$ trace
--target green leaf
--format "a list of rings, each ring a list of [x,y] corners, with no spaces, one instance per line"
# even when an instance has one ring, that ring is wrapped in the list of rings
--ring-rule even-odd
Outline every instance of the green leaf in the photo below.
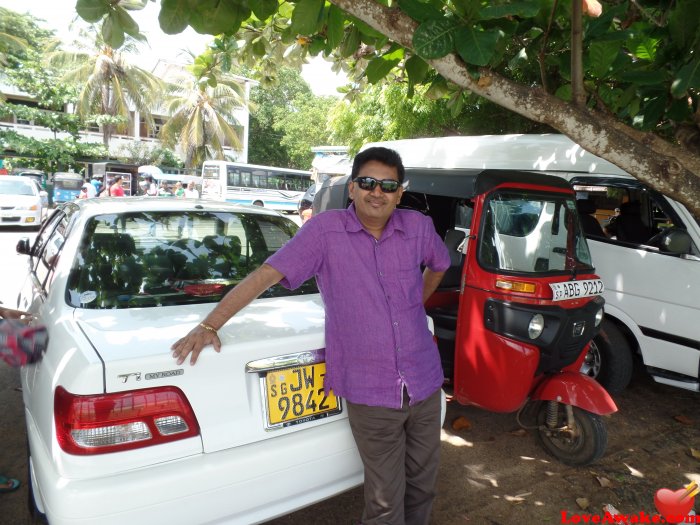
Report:
[[[452,0],[452,4],[454,5],[455,9],[460,16],[469,20],[478,20],[479,18],[480,0]]]
[[[569,102],[572,100],[572,89],[571,84],[565,84],[556,89],[555,96],[560,99]]]
[[[464,98],[461,91],[457,91],[450,96],[447,102],[447,108],[450,109],[450,113],[453,118],[457,117],[461,112],[463,108],[464,104]]]
[[[417,0],[399,0],[398,3],[400,9],[413,19],[419,22],[423,22],[429,20],[438,20],[443,18],[443,13],[431,5]]]
[[[487,66],[494,54],[500,33],[493,31],[476,31],[470,27],[464,27],[459,30],[456,35],[455,40],[457,51],[465,62],[479,66]]]
[[[162,0],[161,5],[161,9],[158,18],[160,26],[164,33],[171,35],[178,34],[185,30],[189,23],[189,9],[187,4],[187,0]]]
[[[258,37],[252,44],[252,50],[254,55],[258,57],[263,57],[266,53],[266,47],[264,42],[263,37]]]
[[[124,36],[124,32],[116,19],[114,12],[111,12],[105,19],[103,23],[101,33],[102,33],[102,37],[105,43],[114,49],[118,49],[123,45],[125,37]]]
[[[365,71],[368,80],[371,84],[375,84],[387,75],[400,61],[399,59],[385,59],[385,57],[376,57],[370,61]]]
[[[408,75],[409,81],[412,84],[419,84],[425,79],[429,69],[429,65],[417,55],[413,55],[407,60],[404,67]]]
[[[148,0],[120,0],[117,6],[127,10],[141,10],[145,8],[148,3]]]
[[[656,55],[656,51],[658,47],[659,43],[658,39],[647,38],[638,44],[634,50],[634,55],[639,59],[651,61],[655,59]]]
[[[96,23],[100,21],[104,15],[108,13],[110,6],[109,0],[77,0],[76,6],[76,10],[79,16],[89,23]]]
[[[374,39],[386,39],[385,35],[375,29],[365,22],[354,17],[350,17],[350,19],[355,26],[357,27],[361,34]]]
[[[650,130],[655,127],[664,115],[666,106],[666,96],[660,96],[651,99],[644,104],[639,113],[635,118],[634,121],[642,130]]]
[[[480,20],[486,20],[517,16],[524,18],[531,18],[536,16],[539,12],[541,7],[539,2],[535,0],[512,1],[502,5],[488,5],[480,10]]]
[[[425,59],[435,59],[443,57],[452,51],[454,47],[454,34],[455,28],[454,24],[447,20],[429,20],[420,24],[413,34],[413,46],[416,53]]]
[[[617,57],[620,50],[619,44],[608,42],[601,43],[595,42],[589,46],[588,54],[590,59],[589,68],[594,75],[599,78],[605,78],[608,76],[611,66]]]
[[[317,32],[322,18],[324,4],[324,0],[300,0],[296,5],[292,14],[291,25],[292,31],[302,35],[311,35]]]
[[[331,5],[328,12],[326,34],[329,46],[333,48],[337,47],[343,37],[345,17],[342,10],[340,10],[336,5]]]
[[[657,85],[666,81],[666,73],[661,70],[639,70],[635,71],[631,71],[623,72],[620,76],[620,80],[639,85]]]
[[[211,0],[200,1],[196,5],[196,9],[191,9],[189,23],[198,33],[214,35],[221,34],[234,34],[240,26],[243,20],[248,18],[251,12],[249,8],[243,6],[230,0],[225,1]]]
[[[277,0],[254,0],[251,2],[249,2],[250,7],[255,15],[259,20],[264,21],[276,12],[278,5]]]
[[[135,37],[139,35],[139,27],[135,20],[131,16],[123,7],[117,6],[114,11],[117,20],[124,32],[130,35]]]
[[[671,93],[675,98],[679,98],[685,96],[690,88],[700,88],[700,59],[696,59],[682,68],[681,68],[671,86]]]
[[[696,0],[677,0],[674,7],[671,11],[668,21],[668,30],[671,41],[679,50],[684,51],[689,50],[690,46],[696,42],[698,27],[698,21],[700,18],[700,3]]]
[[[359,31],[356,27],[352,26],[346,31],[345,36],[341,44],[339,49],[340,53],[343,58],[347,58],[351,56],[357,49],[360,43],[360,36]]]

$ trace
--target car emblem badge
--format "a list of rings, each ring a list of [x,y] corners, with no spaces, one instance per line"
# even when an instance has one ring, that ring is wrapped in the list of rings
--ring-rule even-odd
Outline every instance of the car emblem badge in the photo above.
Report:
[[[586,325],[585,321],[581,321],[577,322],[574,322],[573,327],[573,337],[578,337],[582,336],[585,330],[585,325]]]
[[[127,383],[129,379],[133,376],[137,382],[141,380],[141,374],[142,373],[138,372],[136,373],[130,373],[118,375],[117,377],[122,380],[122,383]]]
[[[297,358],[297,360],[298,364],[302,365],[306,365],[310,364],[314,361],[314,357],[312,353],[306,352],[305,353],[299,354]]]

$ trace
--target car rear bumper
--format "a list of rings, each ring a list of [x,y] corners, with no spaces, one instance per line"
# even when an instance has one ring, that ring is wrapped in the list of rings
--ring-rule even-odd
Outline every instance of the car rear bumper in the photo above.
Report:
[[[32,447],[33,478],[38,482],[44,509],[51,525],[88,524],[110,525],[167,523],[171,525],[220,524],[251,524],[269,520],[339,493],[362,483],[362,465],[346,418],[306,431],[301,431],[229,450],[208,454],[202,454],[110,476],[86,479],[69,479],[59,476],[53,467],[54,463],[42,446]]]

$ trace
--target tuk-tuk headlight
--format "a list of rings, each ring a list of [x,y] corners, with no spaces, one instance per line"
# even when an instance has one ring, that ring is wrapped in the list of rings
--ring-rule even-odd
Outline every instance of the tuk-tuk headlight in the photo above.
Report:
[[[601,307],[596,313],[594,321],[594,326],[597,327],[600,325],[604,316],[604,308]]]
[[[539,337],[542,333],[544,328],[544,319],[543,315],[538,313],[538,314],[533,315],[528,326],[528,335],[531,339],[535,339]]]

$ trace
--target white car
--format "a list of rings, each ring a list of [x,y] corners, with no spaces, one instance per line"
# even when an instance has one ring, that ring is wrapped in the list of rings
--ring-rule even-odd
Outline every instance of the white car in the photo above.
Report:
[[[31,178],[20,176],[0,176],[0,226],[21,226],[39,229],[47,214],[48,206],[48,194],[40,188]]]
[[[207,347],[195,366],[176,364],[169,346],[204,319],[216,301],[292,236],[298,226],[276,212],[218,202],[137,197],[81,200],[60,205],[31,245],[26,239],[19,242],[18,252],[27,255],[31,272],[20,294],[18,307],[33,312],[49,332],[49,346],[41,361],[20,370],[29,442],[30,502],[36,515],[54,525],[250,524],[269,520],[361,484],[362,466],[348,423],[343,401],[324,391],[324,310],[313,281],[292,292],[278,286],[272,287],[220,330],[221,354]]]

